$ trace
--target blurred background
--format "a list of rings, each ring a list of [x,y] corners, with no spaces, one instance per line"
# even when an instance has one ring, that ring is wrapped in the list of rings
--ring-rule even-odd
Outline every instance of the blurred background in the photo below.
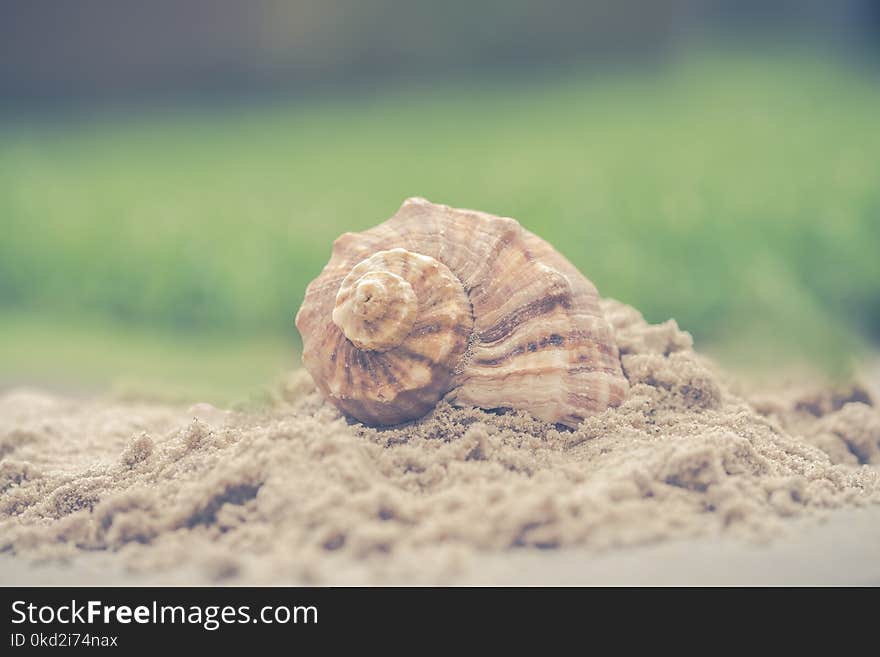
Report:
[[[607,295],[634,305],[652,322],[672,317],[729,367],[761,370],[800,362],[837,374],[869,360],[880,339],[880,2],[865,0],[622,0],[618,1],[516,0],[497,2],[406,0],[114,0],[0,0],[0,385],[36,384],[78,393],[108,388],[225,401],[248,395],[298,363],[299,338],[292,322],[306,286],[327,261],[334,237],[384,221],[410,196],[512,216],[559,248]]]

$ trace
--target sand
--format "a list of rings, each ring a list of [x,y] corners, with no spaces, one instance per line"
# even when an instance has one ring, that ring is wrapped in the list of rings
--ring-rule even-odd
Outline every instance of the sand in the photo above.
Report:
[[[541,422],[522,413],[453,408],[442,402],[429,417],[401,428],[374,430],[349,421],[319,398],[307,374],[296,370],[267,402],[229,411],[204,404],[185,407],[107,398],[78,400],[16,389],[0,395],[0,577],[12,581],[11,573],[33,573],[34,581],[65,581],[65,568],[79,574],[75,581],[147,583],[612,583],[598,576],[683,554],[676,581],[694,583],[687,572],[704,567],[706,584],[718,581],[733,544],[766,556],[796,531],[816,534],[821,520],[840,526],[877,526],[880,497],[880,412],[866,385],[800,385],[760,392],[737,383],[693,349],[691,337],[672,321],[650,326],[635,309],[608,299],[603,304],[616,332],[631,393],[625,404],[586,421],[575,432]],[[871,553],[879,534],[867,532],[850,547]],[[781,550],[778,562],[797,563],[796,555]]]

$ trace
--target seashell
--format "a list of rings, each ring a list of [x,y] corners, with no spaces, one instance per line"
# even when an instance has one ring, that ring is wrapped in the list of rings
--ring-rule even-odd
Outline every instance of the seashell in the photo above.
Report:
[[[541,419],[574,427],[586,417],[621,403],[628,391],[612,329],[600,310],[597,289],[568,260],[513,219],[431,203],[424,199],[411,197],[388,221],[361,233],[345,233],[334,242],[332,257],[319,276],[309,285],[295,322],[303,341],[303,363],[323,395],[345,413],[369,425],[390,425],[416,419],[428,413],[444,397],[457,406],[524,409]]]

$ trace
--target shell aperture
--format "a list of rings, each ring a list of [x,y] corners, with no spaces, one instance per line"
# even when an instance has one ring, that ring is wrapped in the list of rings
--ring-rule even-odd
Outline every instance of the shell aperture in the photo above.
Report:
[[[295,322],[303,338],[303,362],[322,394],[345,413],[369,425],[393,425],[424,416],[445,396],[452,404],[490,409],[506,407],[525,410],[544,420],[574,427],[587,416],[620,404],[628,390],[611,328],[600,311],[596,287],[548,243],[521,227],[515,220],[469,210],[461,210],[415,198],[407,200],[391,219],[360,234],[346,233],[335,241],[331,260],[308,288]]]

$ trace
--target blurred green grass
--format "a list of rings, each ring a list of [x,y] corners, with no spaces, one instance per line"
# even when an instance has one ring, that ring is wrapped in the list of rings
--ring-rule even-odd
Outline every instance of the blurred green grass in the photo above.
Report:
[[[675,317],[701,344],[736,362],[804,358],[833,369],[845,367],[880,327],[880,85],[841,62],[806,51],[758,55],[712,51],[684,57],[658,71],[597,76],[564,70],[542,80],[469,81],[295,102],[181,108],[67,120],[6,118],[0,132],[0,382],[23,375],[46,379],[66,368],[103,381],[119,370],[205,389],[242,390],[292,363],[285,346],[298,344],[293,319],[306,285],[327,261],[332,240],[343,231],[364,229],[385,219],[410,195],[511,216],[561,249],[604,293],[637,306],[651,321]]]
[[[283,378],[285,369],[292,369],[298,361],[293,344],[279,336],[255,336],[233,342],[225,336],[204,336],[184,333],[170,334],[147,329],[103,322],[62,318],[51,321],[45,316],[5,315],[0,335],[0,361],[4,366],[0,374],[0,386],[38,385],[76,396],[98,392],[109,392],[116,396],[177,402],[204,399],[226,404],[264,398],[266,393]]]

